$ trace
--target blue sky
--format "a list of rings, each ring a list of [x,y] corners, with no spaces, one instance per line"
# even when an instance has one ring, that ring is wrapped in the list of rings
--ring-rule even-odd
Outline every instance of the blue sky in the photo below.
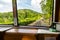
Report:
[[[17,0],[17,8],[20,9],[30,9],[38,12],[42,12],[41,9],[41,8],[40,4],[41,0]],[[0,0],[0,12],[5,12],[12,11],[12,0]]]

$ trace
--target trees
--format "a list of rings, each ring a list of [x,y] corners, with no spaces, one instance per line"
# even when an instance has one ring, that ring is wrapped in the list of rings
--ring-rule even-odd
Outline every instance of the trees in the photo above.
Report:
[[[28,24],[33,22],[39,19],[40,19],[42,14],[29,9],[21,9],[16,11],[18,11],[18,23],[21,25],[28,25]],[[2,12],[4,13],[0,13],[0,24],[13,24],[14,20],[13,22],[14,19],[13,16],[13,12]]]
[[[51,14],[52,14],[53,2],[53,0],[42,0],[40,4],[41,4],[42,12],[46,14],[46,13]]]
[[[48,20],[50,25],[52,15],[53,5],[53,0],[42,0],[40,4],[41,4],[41,8],[43,13],[43,16],[44,20]]]

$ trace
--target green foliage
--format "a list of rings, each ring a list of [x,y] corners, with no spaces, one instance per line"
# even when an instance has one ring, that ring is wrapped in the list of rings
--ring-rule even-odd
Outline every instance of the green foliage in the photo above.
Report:
[[[42,14],[34,11],[33,10],[25,9],[20,9],[22,10],[18,10],[18,23],[21,25],[27,25],[41,18]],[[13,24],[13,13],[11,12],[3,12],[5,13],[0,13],[0,24]]]
[[[42,14],[29,9],[20,9],[22,10],[18,10],[18,20],[20,21],[18,21],[20,25],[27,25],[41,18]]]
[[[34,21],[38,20],[44,16],[45,19],[43,20],[49,19],[52,15],[53,2],[53,0],[42,0],[41,3],[41,8],[43,13],[39,13],[35,11],[28,9],[22,9],[18,10],[18,21],[19,25],[27,25],[34,22]],[[3,12],[5,13],[0,13],[0,24],[13,24],[14,21],[13,14],[12,12]]]
[[[42,0],[40,4],[41,4],[41,8],[43,13],[45,17],[45,19],[47,19],[51,18],[52,14],[53,6],[53,0]]]
[[[5,13],[0,13],[0,24],[13,24],[13,16],[12,12],[3,12]]]
[[[53,4],[53,0],[42,0],[41,2],[41,6],[43,13],[45,13],[52,14]]]
[[[53,0],[41,0],[41,3],[40,3],[42,11],[44,17],[45,23],[50,25],[52,22],[52,16],[53,4]]]

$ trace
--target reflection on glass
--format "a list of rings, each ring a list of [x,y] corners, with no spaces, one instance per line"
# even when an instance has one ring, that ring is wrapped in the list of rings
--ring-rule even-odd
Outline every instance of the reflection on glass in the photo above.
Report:
[[[17,6],[18,10],[17,8],[18,12],[18,19],[19,25],[26,26],[28,25],[33,26],[49,26],[52,22],[52,12],[53,4],[53,0],[17,0]]]
[[[0,24],[13,24],[13,19],[12,6],[12,0],[0,0]]]

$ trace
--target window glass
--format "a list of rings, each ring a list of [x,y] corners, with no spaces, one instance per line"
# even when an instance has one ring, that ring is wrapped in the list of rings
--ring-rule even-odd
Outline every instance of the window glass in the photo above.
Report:
[[[28,25],[33,26],[47,26],[51,25],[52,21],[52,14],[53,4],[53,0],[17,0],[17,5],[18,17],[18,21],[19,25],[24,26],[30,26]]]
[[[0,24],[13,24],[13,19],[12,6],[12,0],[0,0]]]

